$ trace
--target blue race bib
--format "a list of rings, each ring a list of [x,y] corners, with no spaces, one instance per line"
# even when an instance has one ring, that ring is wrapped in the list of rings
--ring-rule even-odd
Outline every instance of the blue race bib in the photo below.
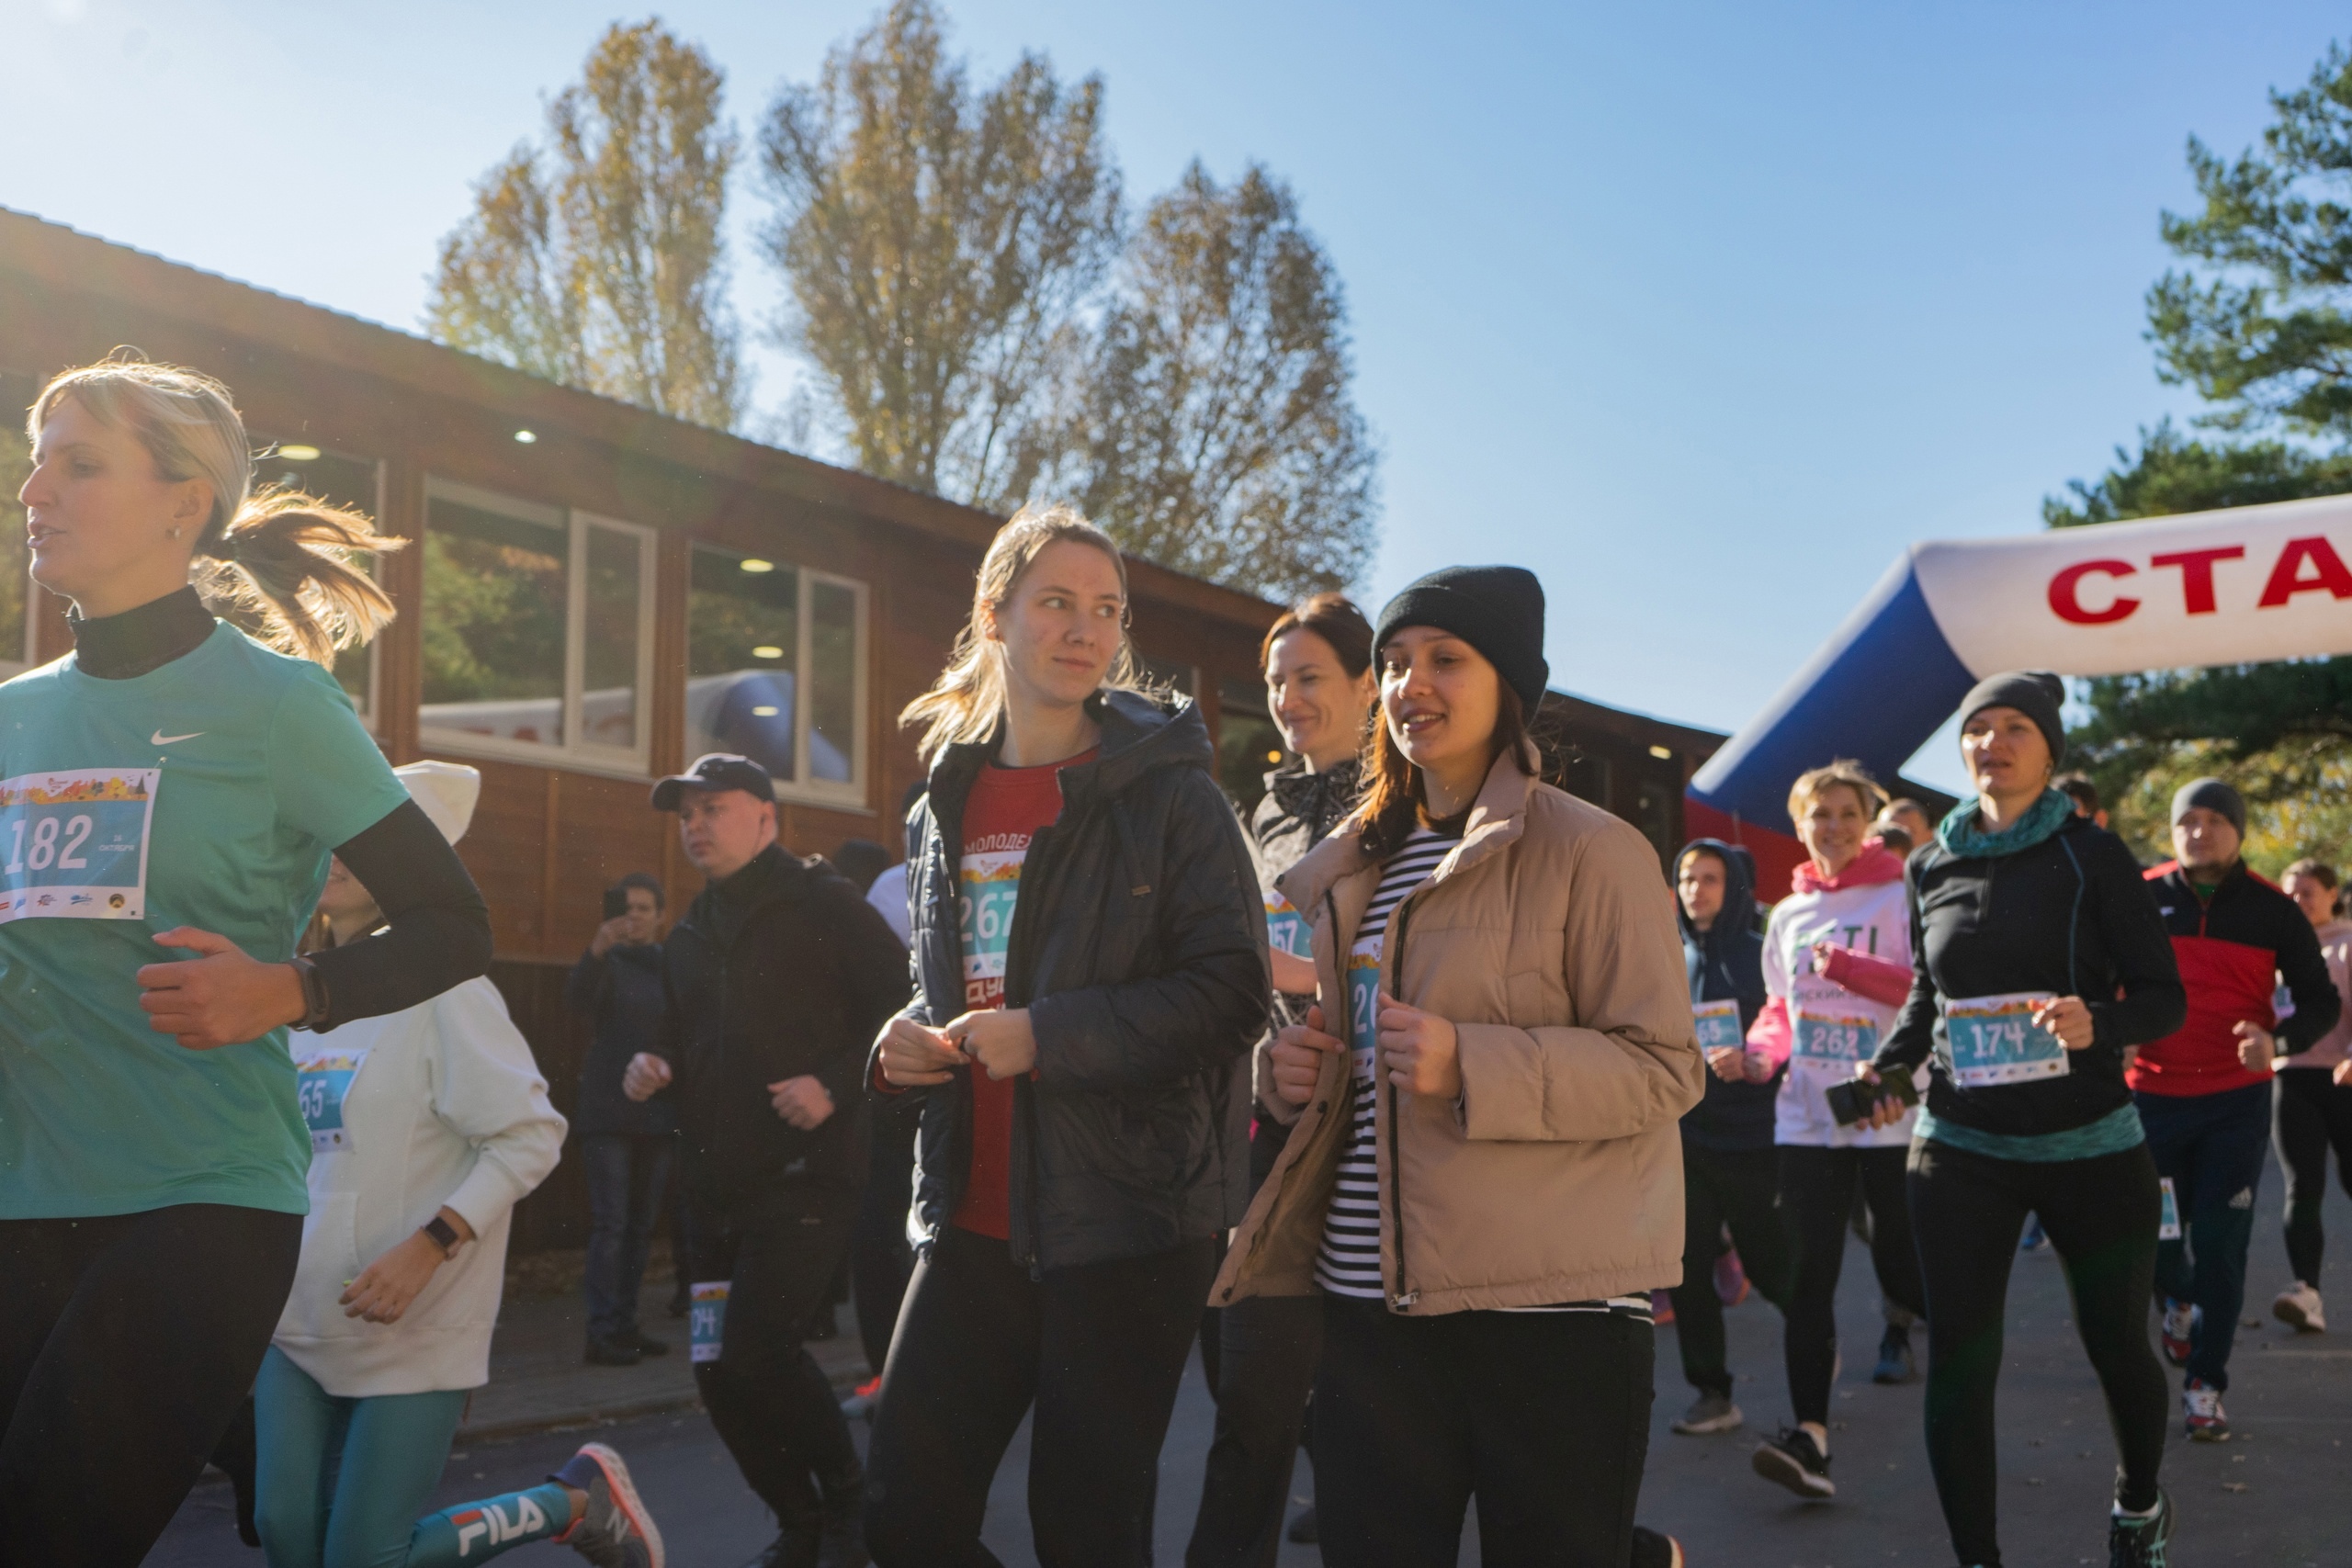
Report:
[[[1693,1003],[1698,1044],[1703,1051],[1743,1046],[1745,1042],[1741,1027],[1739,1005],[1736,998]]]
[[[144,919],[148,853],[159,769],[90,768],[0,780],[0,921],[28,918]]]
[[[1849,1065],[1872,1058],[1877,1051],[1877,1021],[1853,1013],[1794,1010],[1794,1054],[1803,1058]]]
[[[1996,1087],[2065,1075],[2070,1071],[2066,1052],[2057,1036],[2032,1024],[2034,1007],[2052,998],[2050,993],[2012,993],[1978,998],[1948,999],[1943,1007],[1954,1084],[1968,1088]]]
[[[731,1280],[694,1282],[691,1286],[692,1301],[689,1324],[691,1362],[697,1364],[719,1360],[722,1353],[726,1309]]]
[[[353,1051],[327,1050],[298,1063],[298,1103],[309,1132],[313,1156],[334,1152],[348,1146],[344,1109],[352,1085],[368,1053],[363,1049]]]

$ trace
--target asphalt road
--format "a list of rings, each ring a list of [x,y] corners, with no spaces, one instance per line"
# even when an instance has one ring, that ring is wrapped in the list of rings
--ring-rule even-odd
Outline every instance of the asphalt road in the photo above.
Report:
[[[1952,1562],[1921,1449],[1919,1387],[1878,1388],[1866,1380],[1881,1325],[1866,1254],[1850,1246],[1839,1301],[1847,1368],[1837,1399],[1832,1470],[1841,1491],[1833,1505],[1806,1505],[1751,1474],[1747,1455],[1762,1434],[1788,1416],[1775,1313],[1754,1300],[1729,1314],[1731,1353],[1748,1429],[1706,1439],[1673,1436],[1666,1424],[1687,1403],[1669,1329],[1658,1335],[1658,1392],[1641,1517],[1683,1540],[1693,1568],[1831,1568]],[[2188,1444],[2177,1431],[2165,1472],[2181,1519],[2175,1561],[2187,1565],[2245,1563],[2280,1568],[2352,1563],[2352,1202],[2332,1194],[2328,1214],[2342,1327],[2328,1336],[2297,1336],[2267,1319],[2267,1302],[2287,1279],[2277,1219],[2284,1190],[2275,1164],[2265,1173],[2245,1315],[2262,1322],[2241,1330],[2227,1404],[2237,1436],[2226,1445]],[[2012,1277],[2001,1408],[2003,1544],[2012,1568],[2101,1564],[2114,1459],[2095,1383],[2074,1339],[2061,1269],[2047,1254],[2019,1256]],[[437,1506],[530,1484],[592,1434],[628,1457],[679,1568],[738,1568],[769,1540],[769,1523],[702,1417],[688,1414],[474,1447],[452,1456]],[[1181,1563],[1213,1416],[1197,1367],[1188,1376],[1163,1459],[1157,1559]],[[261,1559],[234,1538],[225,1486],[200,1486],[148,1561],[173,1568],[257,1568]],[[996,1483],[987,1541],[1009,1565],[1031,1562],[1024,1502],[1025,1447],[1017,1442]],[[579,1561],[566,1550],[537,1543],[506,1555],[515,1568]],[[1313,1547],[1284,1547],[1282,1568],[1319,1563]],[[1295,1493],[1311,1495],[1311,1472],[1302,1462]],[[1474,1518],[1461,1561],[1476,1562]]]

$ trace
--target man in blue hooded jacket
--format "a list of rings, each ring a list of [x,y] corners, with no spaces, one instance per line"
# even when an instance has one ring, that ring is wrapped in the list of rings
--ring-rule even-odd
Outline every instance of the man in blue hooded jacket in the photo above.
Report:
[[[1775,1201],[1778,1181],[1773,1124],[1778,1070],[1758,1079],[1743,1041],[1767,998],[1761,965],[1763,943],[1757,928],[1753,863],[1745,852],[1705,837],[1686,845],[1675,861],[1678,911],[1700,1041],[1710,1066],[1703,1100],[1681,1119],[1686,1217],[1682,1282],[1671,1291],[1682,1371],[1699,1396],[1672,1428],[1691,1436],[1728,1432],[1743,1424],[1726,1362],[1723,1309],[1712,1277],[1726,1224],[1751,1285],[1776,1306],[1784,1304],[1791,1258]]]

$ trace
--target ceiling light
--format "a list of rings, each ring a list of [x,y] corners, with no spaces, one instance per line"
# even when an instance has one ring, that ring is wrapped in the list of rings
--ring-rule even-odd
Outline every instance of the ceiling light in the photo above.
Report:
[[[778,707],[774,705],[759,705],[752,708],[752,712],[754,716],[765,718],[777,716],[779,711]]]
[[[780,646],[762,645],[752,649],[752,657],[764,660],[777,660],[783,658],[783,650]]]
[[[536,433],[528,429],[518,429],[514,434],[513,438],[516,443],[526,445],[534,444],[537,439]]]
[[[739,562],[739,570],[749,573],[766,573],[775,570],[773,562],[763,558],[745,558]]]
[[[1670,760],[1674,754],[1667,746],[1652,744],[1648,749],[1649,754],[1654,758],[1660,760]]]
[[[298,463],[312,461],[321,457],[321,449],[313,446],[300,444],[280,445],[276,450],[275,456],[284,460]]]

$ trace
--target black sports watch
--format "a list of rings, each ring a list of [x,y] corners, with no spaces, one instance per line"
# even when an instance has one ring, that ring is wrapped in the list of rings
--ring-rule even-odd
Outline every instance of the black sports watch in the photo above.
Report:
[[[446,1258],[452,1258],[463,1243],[463,1237],[437,1213],[419,1229],[442,1249]]]
[[[292,1028],[304,1031],[315,1030],[325,1021],[330,1007],[330,999],[325,981],[309,959],[297,955],[290,960],[301,986],[305,1007],[305,1016],[292,1024]]]

